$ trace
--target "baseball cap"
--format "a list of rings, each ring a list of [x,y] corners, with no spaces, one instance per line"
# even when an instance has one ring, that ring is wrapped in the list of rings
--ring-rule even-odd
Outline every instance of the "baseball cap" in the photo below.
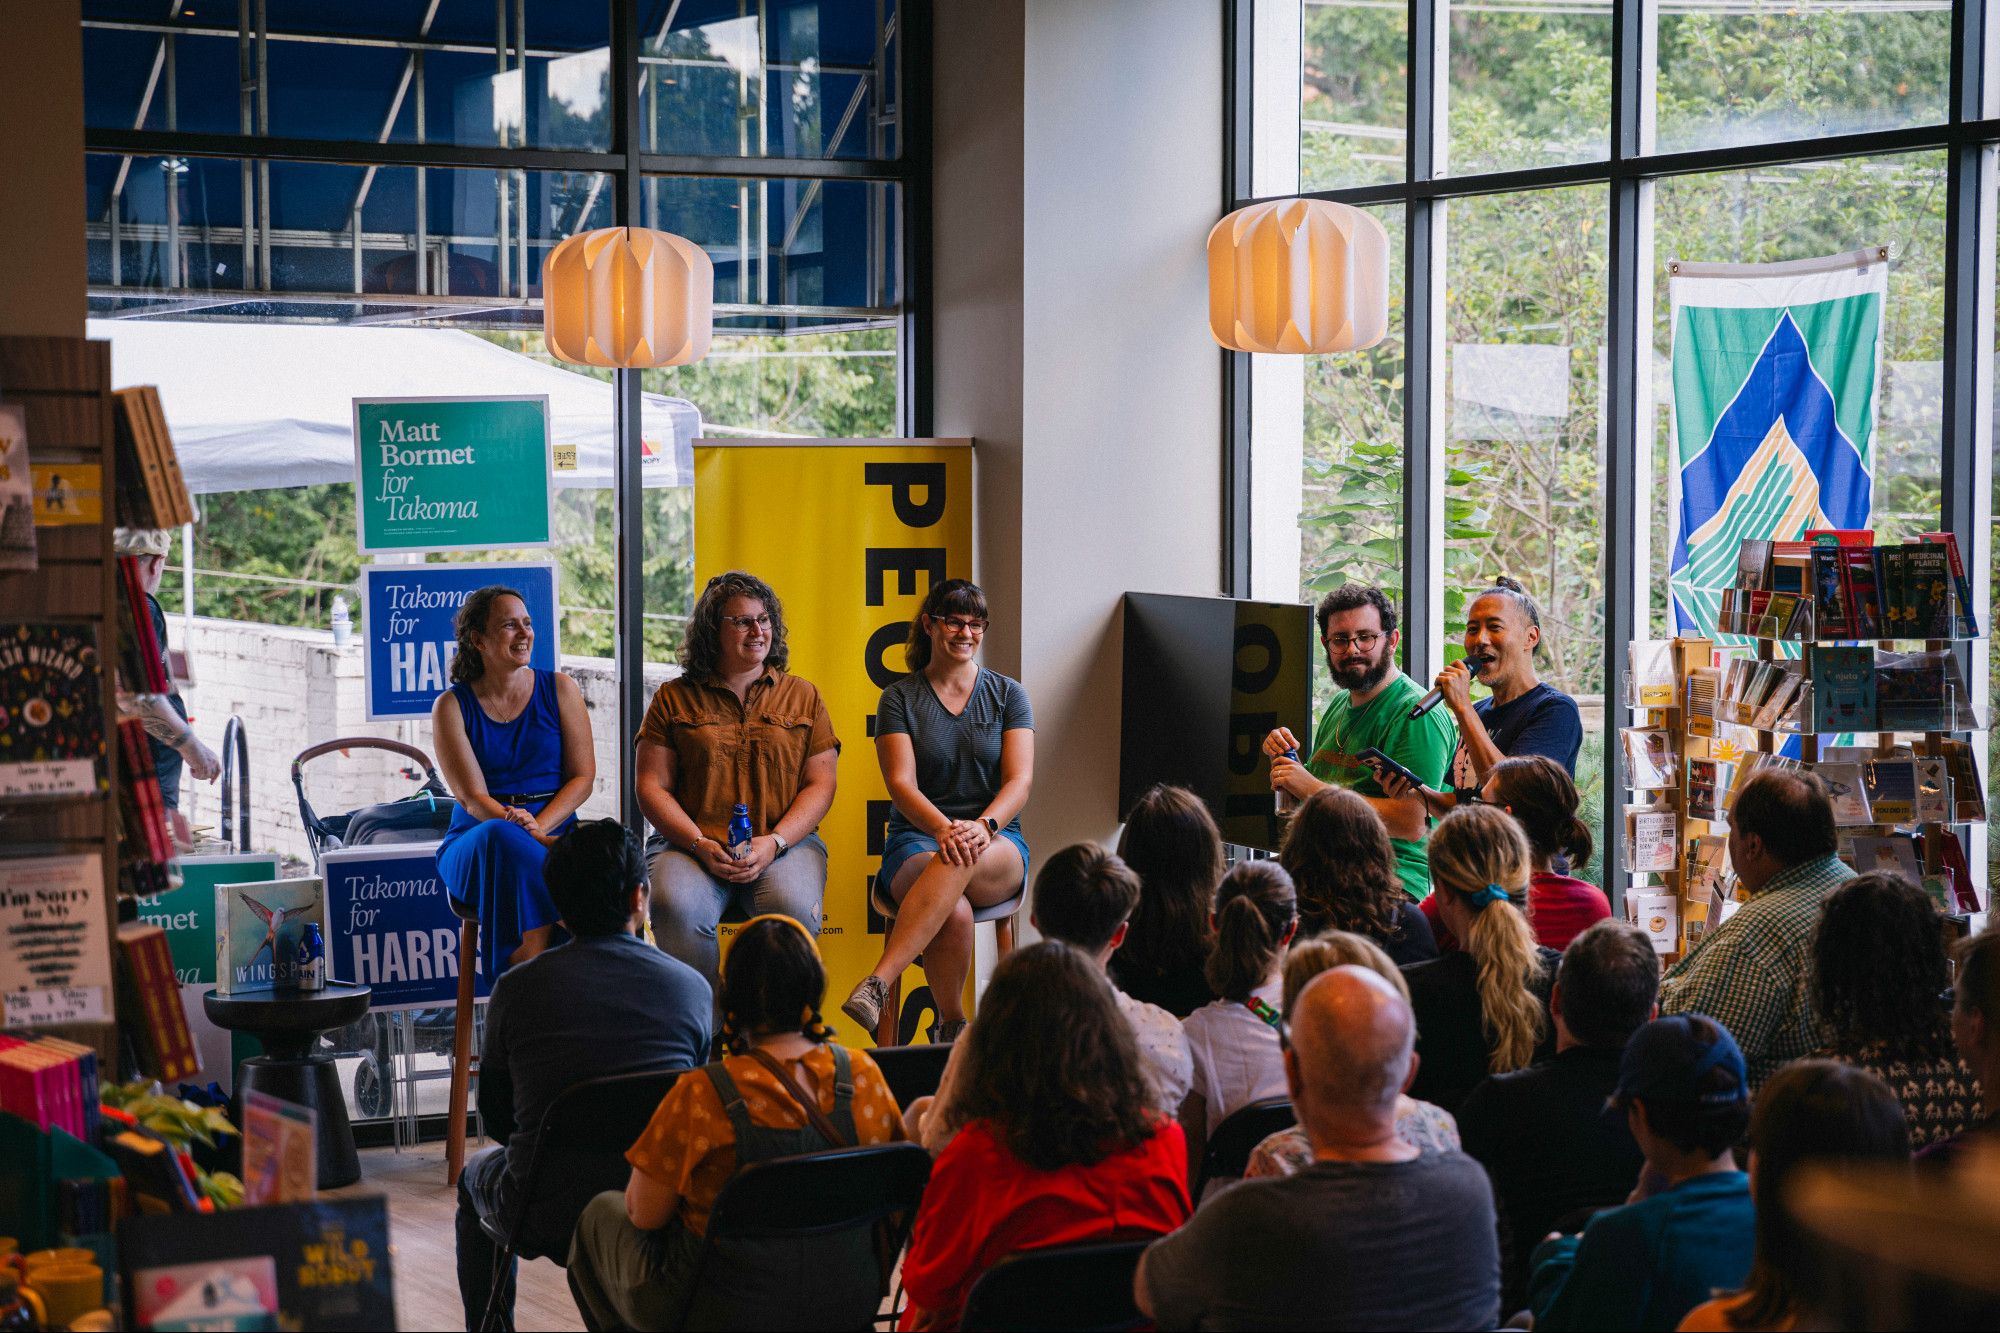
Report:
[[[140,528],[117,528],[114,537],[114,549],[116,554],[122,556],[167,556],[171,548],[171,535],[167,530]]]
[[[1606,1104],[1607,1111],[1622,1111],[1634,1099],[1694,1105],[1729,1105],[1748,1100],[1747,1072],[1743,1054],[1733,1037],[1720,1022],[1701,1014],[1683,1014],[1651,1020],[1632,1035],[1622,1053],[1617,1084]],[[1718,1067],[1728,1072],[1731,1086],[1717,1090],[1705,1076]]]

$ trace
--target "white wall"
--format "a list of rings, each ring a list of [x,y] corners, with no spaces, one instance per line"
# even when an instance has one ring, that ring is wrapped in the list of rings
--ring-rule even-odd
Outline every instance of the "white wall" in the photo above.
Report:
[[[1077,840],[1115,834],[1121,661],[1119,598],[1129,590],[1216,594],[1220,567],[1220,355],[1207,330],[1204,238],[1220,212],[1221,19],[1213,0],[994,0],[937,8],[936,301],[937,433],[977,440],[980,575],[996,605],[989,663],[1022,674],[1037,711],[1037,785],[1024,822],[1039,859]]]

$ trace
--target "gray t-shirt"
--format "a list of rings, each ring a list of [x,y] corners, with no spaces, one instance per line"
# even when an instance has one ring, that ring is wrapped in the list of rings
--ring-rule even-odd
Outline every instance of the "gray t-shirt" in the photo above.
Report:
[[[948,818],[971,819],[981,815],[1001,785],[1002,732],[1033,727],[1032,711],[1025,688],[1017,681],[982,667],[964,710],[956,717],[943,706],[923,672],[911,672],[885,689],[878,704],[875,735],[902,733],[911,737],[918,789]],[[891,828],[910,825],[900,810],[891,813]]]
[[[1146,1257],[1146,1281],[1159,1329],[1479,1329],[1495,1327],[1500,1305],[1499,1260],[1492,1193],[1485,1173],[1473,1159],[1456,1151],[1425,1155],[1405,1163],[1319,1162],[1292,1176],[1244,1181],[1205,1202],[1187,1226],[1152,1245]]]

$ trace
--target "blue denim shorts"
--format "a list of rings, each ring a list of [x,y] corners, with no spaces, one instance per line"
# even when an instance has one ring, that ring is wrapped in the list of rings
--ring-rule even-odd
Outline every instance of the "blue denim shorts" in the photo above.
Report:
[[[909,825],[892,823],[887,832],[881,863],[876,879],[882,899],[894,901],[890,889],[904,863],[914,856],[937,853],[940,849],[937,840]],[[1023,887],[1027,882],[1030,850],[1016,821],[1003,828],[998,836],[1012,843],[1019,853],[1023,867]]]

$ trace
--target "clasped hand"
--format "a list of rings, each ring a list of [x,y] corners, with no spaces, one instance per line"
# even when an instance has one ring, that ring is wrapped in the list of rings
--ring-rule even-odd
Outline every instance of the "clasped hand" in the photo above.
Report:
[[[695,843],[694,850],[704,869],[716,879],[735,884],[751,883],[762,877],[776,859],[777,845],[773,836],[752,837],[746,854],[740,859],[734,858],[726,847],[712,839],[704,837]]]
[[[535,814],[523,808],[514,806],[503,806],[501,816],[502,818],[527,832],[538,842],[545,846],[552,846],[555,839],[544,831]]]
[[[939,855],[948,865],[969,867],[975,864],[994,836],[982,821],[974,820],[954,820],[939,839]]]

